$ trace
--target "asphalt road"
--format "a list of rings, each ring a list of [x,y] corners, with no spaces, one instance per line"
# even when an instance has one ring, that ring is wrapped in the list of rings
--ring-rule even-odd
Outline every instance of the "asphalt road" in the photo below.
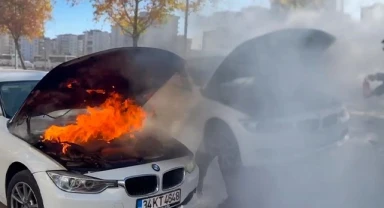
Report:
[[[259,187],[266,192],[261,198],[263,206],[257,206],[263,208],[291,208],[295,207],[318,208],[371,208],[384,207],[384,197],[381,196],[384,191],[384,142],[384,119],[365,115],[354,114],[351,119],[351,138],[340,146],[335,146],[324,151],[303,159],[296,163],[284,166],[270,168],[266,168],[261,175],[256,175],[253,177],[261,177],[263,182]],[[226,198],[226,192],[216,160],[210,167],[204,187],[204,192],[203,196],[196,200],[187,208],[198,207],[202,208],[214,207],[224,199]],[[238,193],[249,193],[252,188],[250,184],[244,183],[238,189]],[[250,204],[245,207],[255,207],[254,204]],[[257,198],[258,192],[255,196],[255,204]],[[268,177],[265,177],[265,173],[268,173]]]

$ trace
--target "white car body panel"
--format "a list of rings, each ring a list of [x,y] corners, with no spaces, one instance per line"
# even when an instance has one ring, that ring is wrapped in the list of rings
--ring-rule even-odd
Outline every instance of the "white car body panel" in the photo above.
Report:
[[[22,164],[26,166],[32,173],[43,172],[50,170],[65,170],[65,168],[55,161],[47,157],[34,148],[24,141],[10,134],[6,126],[8,119],[1,116],[0,119],[0,142],[7,145],[0,145],[0,151],[2,154],[0,160],[0,186],[4,188],[0,188],[0,199],[1,203],[6,204],[6,195],[5,182],[6,174],[8,169],[13,163],[17,162]]]
[[[220,119],[226,123],[234,134],[239,147],[243,166],[248,167],[252,167],[260,165],[278,164],[290,161],[298,157],[302,157],[321,149],[308,149],[308,152],[303,153],[296,155],[292,155],[292,158],[284,158],[284,160],[267,159],[267,155],[263,155],[263,150],[265,153],[270,149],[280,149],[303,145],[306,140],[314,141],[322,139],[340,136],[340,141],[343,134],[348,129],[347,125],[347,121],[340,121],[335,125],[326,129],[320,129],[315,133],[308,133],[304,136],[302,131],[300,134],[303,140],[287,142],[288,139],[297,138],[298,132],[280,133],[276,132],[260,133],[251,132],[244,127],[240,121],[244,120],[251,119],[249,116],[237,110],[213,100],[203,97],[199,92],[196,97],[199,101],[195,108],[191,114],[191,118],[188,119],[184,128],[181,133],[182,142],[188,146],[193,152],[197,151],[204,137],[204,129],[208,120],[213,119]],[[296,122],[302,120],[313,118],[322,118],[334,113],[342,112],[345,108],[342,105],[331,108],[327,108],[322,110],[300,115],[291,116],[279,120],[290,122]],[[338,145],[337,140],[331,144]]]

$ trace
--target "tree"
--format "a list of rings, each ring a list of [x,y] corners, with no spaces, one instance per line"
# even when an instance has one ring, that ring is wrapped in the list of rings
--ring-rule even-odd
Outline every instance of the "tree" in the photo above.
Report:
[[[158,25],[166,21],[168,15],[179,10],[185,10],[185,0],[87,0],[91,2],[95,10],[94,12],[95,20],[99,21],[104,18],[110,21],[112,25],[118,26],[124,34],[131,36],[133,40],[133,46],[137,47],[140,36],[152,25]],[[190,11],[196,11],[207,1],[212,1],[210,0],[188,0],[190,1],[189,5]],[[66,0],[74,5],[85,0]]]
[[[146,30],[149,26],[163,23],[166,19],[167,15],[172,13],[182,6],[182,0],[89,0],[92,4],[95,10],[94,12],[95,20],[99,21],[104,18],[110,21],[112,25],[118,26],[124,34],[127,34],[133,38],[133,46],[138,46],[138,42],[140,37]],[[80,2],[82,0],[66,0],[74,5]]]
[[[40,37],[44,35],[44,28],[45,22],[51,18],[51,13],[52,9],[51,0],[0,0],[0,32],[9,34],[12,38],[14,42],[16,51],[17,51],[23,69],[26,68],[21,54],[20,45],[20,38],[25,37],[31,39]]]
[[[323,0],[270,0],[271,4],[278,5],[283,8],[288,9],[293,9],[310,8],[314,8],[319,9],[324,7],[325,1]]]

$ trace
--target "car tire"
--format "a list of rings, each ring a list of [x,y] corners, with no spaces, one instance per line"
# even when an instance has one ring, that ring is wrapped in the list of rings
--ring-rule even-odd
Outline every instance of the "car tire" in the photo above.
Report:
[[[205,131],[204,144],[207,151],[213,155],[218,157],[219,167],[223,177],[226,190],[228,197],[225,201],[219,204],[218,208],[236,207],[235,203],[237,194],[232,191],[236,189],[234,186],[236,185],[238,177],[238,173],[241,172],[241,168],[242,164],[241,159],[239,146],[236,139],[235,135],[227,124],[219,120],[215,120],[206,125]]]
[[[197,188],[197,195],[202,197],[203,191],[203,187],[206,175],[209,167],[214,158],[218,157],[219,166],[222,173],[225,184],[225,187],[230,187],[233,182],[230,178],[231,178],[231,174],[235,174],[237,170],[241,169],[241,160],[239,148],[235,137],[228,125],[223,122],[219,120],[209,120],[205,126],[203,139],[197,151],[195,156],[196,162],[199,167],[199,180]]]
[[[240,168],[241,164],[241,159],[239,147],[235,136],[232,131],[228,125],[221,121],[214,121],[208,124],[205,129],[204,137],[204,141],[205,145],[207,151],[218,157],[221,171],[228,170],[232,170],[238,168]]]
[[[15,174],[12,178],[7,188],[7,207],[9,208],[13,208],[17,206],[13,205],[13,204],[17,203],[21,204],[23,201],[23,203],[27,203],[30,205],[36,205],[30,207],[43,208],[44,208],[43,202],[39,188],[35,179],[31,172],[28,170],[24,170]],[[28,199],[24,200],[21,198],[28,198],[22,196],[29,196]]]

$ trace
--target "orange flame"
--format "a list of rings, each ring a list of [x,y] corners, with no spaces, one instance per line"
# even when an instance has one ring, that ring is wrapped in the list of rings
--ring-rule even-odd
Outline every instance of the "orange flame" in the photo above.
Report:
[[[66,87],[69,88],[73,88],[74,83],[76,85],[78,85],[79,84],[77,80],[70,80],[66,83]]]
[[[143,127],[146,116],[146,113],[143,108],[137,105],[130,99],[123,100],[121,96],[116,93],[112,93],[111,95],[104,103],[97,107],[87,107],[87,113],[78,115],[76,119],[76,123],[64,126],[60,126],[52,125],[44,132],[43,141],[51,141],[65,143],[61,152],[66,153],[69,146],[67,143],[82,144],[100,139],[109,142],[125,134],[131,134],[140,131]]]
[[[67,143],[63,144],[62,148],[62,152],[65,153],[67,153],[68,149],[70,146],[70,144],[65,144]]]
[[[96,90],[86,90],[87,93],[92,93],[92,92],[100,94],[105,94],[106,93],[105,90],[98,89]]]

